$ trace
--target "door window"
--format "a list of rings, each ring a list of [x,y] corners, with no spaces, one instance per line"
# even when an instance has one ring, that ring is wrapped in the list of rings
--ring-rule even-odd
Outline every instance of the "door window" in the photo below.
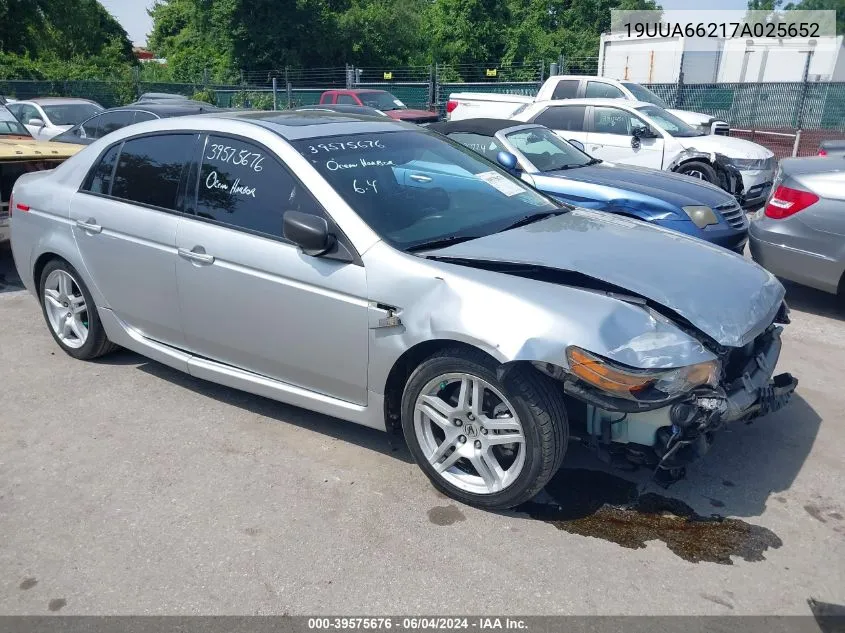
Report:
[[[111,196],[128,201],[168,209],[175,210],[177,193],[183,170],[188,162],[194,136],[189,134],[168,134],[130,139],[125,142],[120,153],[112,187]]]
[[[234,227],[275,237],[282,237],[283,216],[286,211],[296,211],[326,217],[322,207],[298,181],[264,148],[243,140],[225,137],[209,136],[205,145],[199,179],[196,212],[198,216]]]
[[[134,123],[137,123],[157,119],[158,117],[151,113],[144,111],[136,111],[135,114]]]
[[[555,130],[576,131],[583,131],[586,106],[554,106],[548,108],[544,111],[534,118],[534,123],[540,124]]]
[[[354,97],[350,95],[344,95],[342,94],[337,96],[337,104],[345,104],[358,105]]]
[[[122,144],[118,144],[110,148],[102,157],[89,174],[83,186],[83,190],[99,194],[110,195],[114,167]]]
[[[576,98],[578,89],[581,80],[560,80],[553,91],[552,99],[561,99]]]
[[[333,94],[331,93],[325,93],[321,96],[320,103],[321,104],[331,104],[333,101],[332,102]]]
[[[29,124],[30,119],[45,119],[34,106],[25,104],[20,106],[18,112],[16,113],[20,121],[25,124]]]
[[[625,96],[623,92],[618,88],[608,83],[593,81],[588,81],[587,84],[585,94],[586,98],[624,98]]]
[[[135,118],[135,112],[132,110],[119,110],[116,112],[108,112],[101,116],[97,125],[96,136],[90,136],[87,138],[101,138],[110,133],[132,124]]]
[[[484,156],[490,160],[496,162],[498,152],[502,149],[493,137],[474,133],[462,132],[457,132],[449,134],[449,138],[474,151]]]
[[[632,136],[634,128],[646,126],[645,122],[638,117],[626,111],[617,108],[607,107],[594,107],[594,132],[599,133]]]

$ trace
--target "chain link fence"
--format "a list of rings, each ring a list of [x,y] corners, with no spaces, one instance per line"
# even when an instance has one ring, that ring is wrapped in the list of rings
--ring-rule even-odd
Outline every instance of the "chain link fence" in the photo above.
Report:
[[[127,104],[145,92],[163,92],[210,100],[225,108],[281,109],[317,104],[325,89],[364,88],[388,90],[409,107],[437,111],[443,116],[450,92],[482,92],[534,96],[549,74],[597,74],[597,58],[561,58],[549,64],[538,62],[416,66],[396,68],[366,68],[350,66],[325,68],[242,71],[236,84],[212,84],[204,80],[207,74],[193,82],[177,83],[143,81],[141,77],[120,81],[0,81],[0,95],[22,99],[44,96],[66,96],[92,99],[107,107]],[[806,82],[793,82],[684,84],[680,83],[654,83],[646,85],[671,107],[699,112],[725,120],[732,128],[731,134],[768,146],[779,156],[815,154],[820,140],[845,138],[845,83]]]

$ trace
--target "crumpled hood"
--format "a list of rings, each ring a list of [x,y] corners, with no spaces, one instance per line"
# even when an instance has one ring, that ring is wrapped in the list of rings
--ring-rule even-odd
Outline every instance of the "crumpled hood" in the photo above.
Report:
[[[677,313],[720,344],[732,347],[742,346],[758,335],[771,323],[784,298],[785,290],[775,277],[754,263],[726,250],[686,236],[645,223],[595,211],[576,209],[570,212],[515,229],[428,252],[433,257],[518,263],[576,272],[604,281],[644,297]]]
[[[662,209],[667,203],[677,208],[693,205],[705,205],[713,207],[734,201],[733,197],[718,187],[694,178],[675,173],[651,169],[602,163],[567,170],[544,172],[534,176],[554,176],[562,179],[588,183],[616,189],[621,195],[631,191],[645,198],[651,198],[654,205]]]
[[[747,140],[733,137],[712,134],[703,136],[689,137],[674,137],[686,149],[693,149],[704,152],[713,153],[719,153],[729,158],[750,159],[766,159],[774,156],[773,152],[762,146]]]

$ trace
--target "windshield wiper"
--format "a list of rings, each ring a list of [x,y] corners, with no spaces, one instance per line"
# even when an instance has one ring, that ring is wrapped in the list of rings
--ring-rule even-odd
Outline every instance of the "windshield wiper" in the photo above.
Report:
[[[603,160],[595,158],[591,158],[591,160],[584,164],[587,166],[601,163],[604,161]]]
[[[554,211],[548,211],[531,214],[523,217],[509,225],[496,232],[499,233],[524,226],[550,217],[567,213],[570,209],[559,209]]]
[[[415,252],[440,248],[475,239],[476,239],[480,236],[453,236],[452,236],[430,240],[416,244],[406,248],[404,252]]]

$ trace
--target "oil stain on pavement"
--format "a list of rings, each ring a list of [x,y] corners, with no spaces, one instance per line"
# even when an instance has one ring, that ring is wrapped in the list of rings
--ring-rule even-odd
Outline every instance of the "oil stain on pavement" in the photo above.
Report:
[[[429,521],[434,524],[441,526],[450,525],[465,520],[465,516],[459,508],[453,505],[446,506],[438,506],[431,508],[428,512]]]
[[[697,514],[691,507],[682,501],[653,493],[638,494],[637,484],[606,472],[581,469],[561,469],[548,484],[545,491],[551,499],[544,503],[530,501],[514,509],[553,525],[559,529],[574,534],[600,538],[631,549],[644,548],[649,540],[661,540],[677,555],[687,561],[732,564],[732,555],[748,561],[762,561],[767,548],[778,549],[782,544],[781,538],[766,528],[750,524],[742,520],[715,515],[705,516]]]

